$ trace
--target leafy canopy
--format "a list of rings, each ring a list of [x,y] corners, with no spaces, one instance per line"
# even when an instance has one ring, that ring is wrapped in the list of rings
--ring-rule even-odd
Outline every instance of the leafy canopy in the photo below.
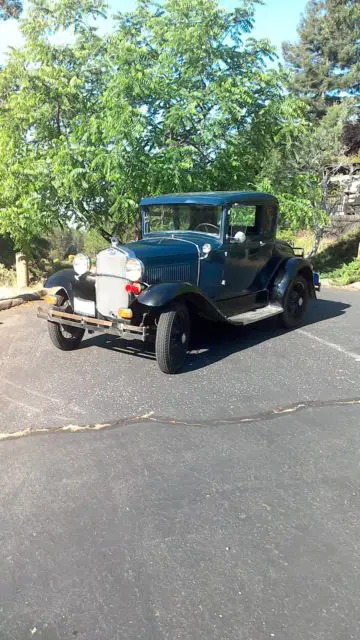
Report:
[[[73,223],[121,233],[131,225],[135,225],[139,198],[143,195],[170,191],[248,188],[255,183],[277,139],[290,139],[292,129],[303,117],[298,102],[284,95],[282,74],[265,66],[273,53],[268,41],[251,38],[254,16],[254,3],[242,1],[234,11],[221,10],[216,0],[168,0],[160,4],[147,0],[140,0],[134,12],[117,15],[114,33],[102,38],[96,29],[95,19],[105,14],[102,0],[32,0],[27,18],[21,22],[26,44],[11,54],[8,64],[0,72],[0,232],[10,234],[22,249],[34,237],[59,224]],[[57,45],[50,35],[65,29],[72,35],[67,45]]]
[[[22,4],[21,0],[0,0],[0,20],[6,20],[9,18],[18,18],[22,11]]]
[[[299,40],[293,44],[287,42],[283,44],[283,54],[288,66],[293,73],[290,83],[290,87],[295,93],[309,104],[314,117],[320,118],[325,114],[328,107],[339,103],[348,96],[360,97],[360,4],[358,0],[310,0],[307,5],[306,10],[298,29]]]

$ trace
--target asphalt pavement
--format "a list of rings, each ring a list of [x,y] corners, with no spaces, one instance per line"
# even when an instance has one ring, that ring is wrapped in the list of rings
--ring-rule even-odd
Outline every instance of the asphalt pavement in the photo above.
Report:
[[[243,329],[207,325],[197,327],[186,369],[179,375],[165,376],[157,368],[153,353],[112,338],[90,336],[78,351],[67,353],[55,350],[48,339],[45,323],[36,319],[36,303],[0,313],[0,517],[0,639],[173,640],[300,640],[343,640],[360,638],[360,470],[360,293],[325,288],[299,331],[283,332],[274,320]]]

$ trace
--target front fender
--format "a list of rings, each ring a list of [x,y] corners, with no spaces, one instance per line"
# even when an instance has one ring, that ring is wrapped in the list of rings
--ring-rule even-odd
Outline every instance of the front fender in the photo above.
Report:
[[[45,289],[52,289],[54,293],[63,290],[69,299],[72,306],[73,306],[74,297],[78,297],[87,300],[95,301],[95,276],[89,273],[82,276],[77,276],[72,268],[68,268],[57,272],[50,276],[44,285]]]
[[[142,293],[137,299],[140,304],[153,309],[160,309],[175,301],[182,301],[189,304],[198,314],[215,321],[222,321],[226,319],[220,311],[210,299],[206,297],[202,291],[197,287],[188,283],[176,282],[174,283],[162,283],[151,286]]]
[[[306,259],[299,257],[293,257],[295,258],[290,258],[281,263],[278,270],[275,275],[271,296],[272,300],[281,304],[283,303],[284,297],[290,283],[296,276],[301,274],[306,280],[308,284],[309,296],[311,298],[316,298],[316,295],[313,280],[313,273],[311,265]]]

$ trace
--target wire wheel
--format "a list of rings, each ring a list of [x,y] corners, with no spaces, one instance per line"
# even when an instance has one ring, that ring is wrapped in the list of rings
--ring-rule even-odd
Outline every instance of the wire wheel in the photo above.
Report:
[[[175,303],[167,308],[160,316],[157,329],[156,338],[156,356],[159,368],[165,373],[169,374],[177,372],[184,364],[188,348],[190,328],[190,320],[188,310],[185,304]]]
[[[303,317],[308,305],[309,295],[307,281],[301,276],[296,276],[290,284],[285,296],[284,303],[284,311],[281,317],[282,323],[288,328],[294,328],[301,325],[303,321]]]

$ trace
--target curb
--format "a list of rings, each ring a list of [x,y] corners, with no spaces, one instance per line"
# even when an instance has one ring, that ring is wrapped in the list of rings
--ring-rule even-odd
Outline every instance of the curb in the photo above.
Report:
[[[19,306],[25,303],[33,301],[41,300],[43,295],[43,290],[39,290],[41,291],[31,293],[27,293],[17,297],[8,299],[0,300],[0,311],[7,310],[14,307]]]

